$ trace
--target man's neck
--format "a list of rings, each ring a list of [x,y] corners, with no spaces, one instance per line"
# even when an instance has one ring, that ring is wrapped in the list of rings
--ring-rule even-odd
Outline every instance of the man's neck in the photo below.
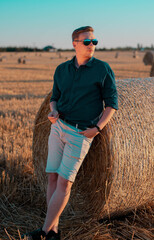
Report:
[[[79,68],[81,64],[82,65],[84,65],[91,59],[89,58],[81,58],[76,55],[75,62],[76,67]]]

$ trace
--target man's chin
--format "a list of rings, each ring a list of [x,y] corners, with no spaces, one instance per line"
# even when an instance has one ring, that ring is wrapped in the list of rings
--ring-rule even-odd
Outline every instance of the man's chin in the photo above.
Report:
[[[91,58],[93,56],[94,52],[89,52],[88,54],[87,52],[87,57]]]

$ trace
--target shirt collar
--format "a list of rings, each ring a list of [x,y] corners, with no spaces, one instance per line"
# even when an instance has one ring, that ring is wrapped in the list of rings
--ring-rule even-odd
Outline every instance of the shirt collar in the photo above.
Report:
[[[92,67],[92,62],[93,64],[94,57],[91,57],[89,60],[84,66],[91,67]],[[75,56],[70,60],[69,64],[73,64],[76,68],[75,64],[75,60],[76,56]]]

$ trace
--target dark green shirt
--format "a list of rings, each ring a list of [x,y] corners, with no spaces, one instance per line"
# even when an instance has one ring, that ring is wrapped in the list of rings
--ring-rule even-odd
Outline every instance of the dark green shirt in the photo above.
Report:
[[[93,57],[90,59],[86,65],[81,65],[78,69],[75,65],[75,56],[73,59],[65,62],[61,64],[57,67],[54,75],[54,79],[53,92],[50,101],[57,101],[57,108],[58,112],[62,113],[68,121],[82,125],[86,127],[97,123],[105,106],[106,107],[111,107],[117,110],[118,108],[118,102],[117,93],[114,74],[110,67],[108,63],[104,62]]]

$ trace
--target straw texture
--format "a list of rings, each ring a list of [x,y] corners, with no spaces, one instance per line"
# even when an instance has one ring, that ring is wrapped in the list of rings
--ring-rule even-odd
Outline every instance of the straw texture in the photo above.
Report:
[[[63,224],[68,218],[77,219],[84,215],[97,218],[103,218],[111,216],[124,214],[133,209],[153,200],[154,194],[152,177],[153,169],[153,165],[152,161],[153,157],[152,147],[153,145],[152,102],[153,86],[154,78],[147,78],[145,79],[133,79],[117,80],[117,86],[119,97],[119,109],[107,125],[102,131],[102,135],[97,135],[92,144],[91,148],[84,161],[80,169],[72,188],[72,191],[69,203],[63,214]],[[49,103],[51,91],[46,97],[39,110],[36,117],[33,135],[33,159],[36,175],[45,197],[46,187],[46,177],[45,170],[47,154],[48,140],[51,125],[47,120],[47,116],[50,111],[49,107]]]
[[[143,61],[145,65],[152,65],[152,64],[154,61],[154,51],[149,51],[147,52],[146,52],[143,58]]]

